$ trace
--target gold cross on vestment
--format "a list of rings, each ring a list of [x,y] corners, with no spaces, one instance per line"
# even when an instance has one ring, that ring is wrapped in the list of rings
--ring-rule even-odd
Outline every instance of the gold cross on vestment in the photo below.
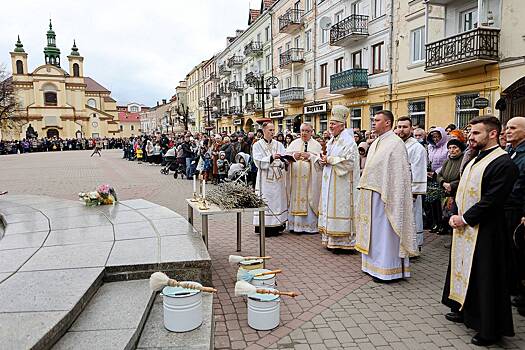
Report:
[[[477,192],[474,188],[475,187],[470,187],[468,191],[468,196],[471,197],[476,197],[474,196],[478,193]]]

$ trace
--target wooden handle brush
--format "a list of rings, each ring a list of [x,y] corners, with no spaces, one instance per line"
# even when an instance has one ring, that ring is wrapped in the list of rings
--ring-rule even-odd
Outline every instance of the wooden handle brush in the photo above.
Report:
[[[270,290],[262,288],[258,288],[245,281],[238,281],[235,286],[235,296],[247,295],[258,294],[256,293],[263,294],[269,294],[281,296],[283,295],[286,296],[295,297],[301,294],[297,292],[286,292],[275,290]]]
[[[204,287],[194,283],[188,282],[180,282],[174,279],[170,279],[167,275],[161,272],[154,272],[150,277],[149,282],[151,290],[156,291],[160,290],[166,286],[187,288],[188,289],[198,290],[202,292],[213,293],[217,292],[216,288],[208,287]]]

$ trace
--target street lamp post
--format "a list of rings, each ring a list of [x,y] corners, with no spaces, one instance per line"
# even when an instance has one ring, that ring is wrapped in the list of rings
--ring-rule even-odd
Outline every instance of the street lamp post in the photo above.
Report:
[[[207,129],[207,133],[210,134],[213,128],[211,125],[211,114],[212,110],[215,114],[218,110],[217,106],[213,105],[213,107],[210,103],[209,97],[206,97],[206,98],[199,101],[199,105],[204,108],[205,113],[207,113],[207,125],[205,128],[206,131]]]
[[[277,88],[279,81],[278,77],[271,76],[265,79],[262,73],[259,79],[254,74],[246,79],[246,83],[251,86],[246,90],[247,93],[252,95],[257,94],[258,97],[261,103],[261,109],[263,118],[265,118],[265,97],[269,94],[274,98],[279,95],[279,91]]]

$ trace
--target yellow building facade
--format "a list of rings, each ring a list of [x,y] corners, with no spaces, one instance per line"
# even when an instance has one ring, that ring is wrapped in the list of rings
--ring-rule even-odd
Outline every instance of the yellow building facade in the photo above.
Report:
[[[10,53],[13,73],[12,79],[18,104],[14,117],[20,127],[12,137],[20,139],[25,137],[29,126],[38,133],[38,137],[59,137],[63,139],[84,137],[88,138],[107,137],[117,137],[120,131],[116,106],[116,101],[110,96],[111,92],[91,78],[84,76],[83,63],[84,58],[80,55],[74,42],[70,56],[67,55],[69,72],[60,67],[60,51],[56,46],[55,33],[50,22],[47,34],[48,44],[44,50],[45,58],[45,63],[32,71],[28,72],[28,54],[24,51],[22,43],[18,40],[15,50]]]

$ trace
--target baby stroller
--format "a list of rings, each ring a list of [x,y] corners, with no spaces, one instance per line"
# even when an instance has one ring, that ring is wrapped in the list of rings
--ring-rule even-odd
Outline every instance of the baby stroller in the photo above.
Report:
[[[240,182],[245,183],[243,184],[248,185],[248,174],[251,168],[251,157],[247,154],[243,152],[239,152],[235,158],[235,162],[230,167],[226,181],[235,183]]]
[[[163,157],[163,159],[164,167],[160,169],[160,172],[165,175],[169,175],[170,170],[176,172],[177,168],[177,161],[176,152],[174,148],[170,149],[169,149]]]

